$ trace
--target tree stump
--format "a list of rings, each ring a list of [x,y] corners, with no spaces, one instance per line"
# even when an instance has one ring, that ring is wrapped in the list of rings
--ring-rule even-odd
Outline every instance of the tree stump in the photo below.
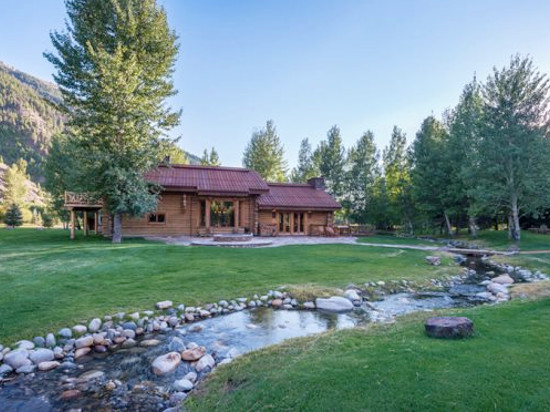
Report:
[[[425,327],[426,332],[430,337],[448,339],[456,339],[470,337],[473,333],[473,322],[469,319],[465,317],[433,317],[426,320]]]

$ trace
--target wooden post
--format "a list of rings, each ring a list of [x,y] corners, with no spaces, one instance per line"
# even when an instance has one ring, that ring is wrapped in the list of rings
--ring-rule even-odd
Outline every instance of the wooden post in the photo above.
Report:
[[[75,213],[74,209],[71,209],[70,212],[70,238],[71,240],[75,238]]]
[[[306,212],[304,214],[304,229],[305,235],[309,236],[310,235],[309,231],[308,222],[309,214],[310,213]]]
[[[237,228],[239,227],[239,201],[237,200],[235,201],[234,202],[234,227]]]
[[[98,211],[94,212],[94,231],[96,235],[98,232],[98,217],[99,213],[97,212]]]
[[[291,212],[289,214],[290,233],[292,235],[294,235],[294,214],[295,213]]]
[[[83,213],[84,232],[84,236],[87,236],[88,234],[89,229],[88,220],[88,212],[85,210]]]
[[[206,199],[205,204],[205,225],[207,229],[207,231],[210,227],[211,222],[210,221],[210,199]]]

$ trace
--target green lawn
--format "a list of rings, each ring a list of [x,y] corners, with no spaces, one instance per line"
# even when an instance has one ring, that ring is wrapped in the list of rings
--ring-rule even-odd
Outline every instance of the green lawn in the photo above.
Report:
[[[423,320],[432,314],[415,314],[389,326],[375,326],[369,329],[331,332],[315,337],[295,340],[241,357],[228,366],[219,368],[186,403],[187,409],[201,411],[286,410],[323,411],[349,410],[396,411],[485,411],[492,410],[515,411],[537,411],[550,410],[550,354],[548,348],[550,332],[546,322],[550,317],[550,299],[526,302],[516,301],[509,304],[458,311],[458,315],[466,315],[475,321],[476,335],[471,339],[455,341],[429,339],[423,332]]]
[[[122,311],[151,309],[156,301],[167,299],[193,305],[264,292],[282,285],[314,284],[320,286],[343,287],[351,282],[362,283],[369,281],[398,279],[421,280],[458,272],[448,258],[440,269],[426,265],[424,259],[426,252],[410,250],[359,247],[350,245],[296,246],[256,249],[229,249],[173,246],[141,240],[126,240],[120,245],[113,245],[107,240],[99,237],[79,238],[69,241],[68,232],[56,229],[40,231],[33,229],[4,230],[0,229],[0,342],[5,344],[21,338],[28,338],[100,316]]]
[[[409,245],[428,246],[441,247],[446,245],[443,241],[430,241],[430,240],[412,237],[400,237],[389,235],[371,235],[373,236],[360,237],[358,242],[367,243],[389,244],[394,245]]]
[[[550,235],[544,235],[533,233],[526,231],[521,231],[521,240],[518,244],[508,239],[508,231],[503,231],[485,230],[480,232],[479,237],[475,239],[464,238],[467,240],[471,241],[480,245],[480,246],[493,248],[503,250],[505,250],[512,246],[519,246],[522,251],[535,250],[550,250]]]

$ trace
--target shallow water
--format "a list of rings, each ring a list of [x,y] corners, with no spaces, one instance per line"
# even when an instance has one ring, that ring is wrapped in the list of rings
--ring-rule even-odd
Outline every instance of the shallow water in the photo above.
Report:
[[[181,337],[186,344],[193,342],[206,347],[208,352],[218,361],[282,342],[286,339],[314,335],[331,329],[353,328],[374,321],[387,321],[396,316],[416,311],[426,311],[442,308],[467,306],[473,304],[467,297],[438,292],[415,295],[403,293],[388,296],[382,301],[370,303],[347,314],[329,314],[318,311],[276,310],[265,308],[250,309],[189,324],[165,334],[146,335],[139,340],[155,338],[163,342],[157,346],[149,348],[136,347],[107,354],[96,354],[78,360],[79,369],[71,371],[36,372],[34,376],[20,376],[0,387],[0,411],[40,411],[80,409],[87,411],[96,410],[100,411],[113,409],[139,411],[163,410],[170,406],[169,396],[173,391],[171,387],[172,383],[194,369],[190,362],[182,362],[175,372],[163,377],[155,376],[151,370],[151,363],[158,356],[169,352],[168,343],[173,336]],[[82,393],[79,398],[72,400],[60,400],[60,393],[70,389],[79,389]],[[77,379],[89,371],[100,371],[104,373],[99,379],[85,382]],[[118,378],[123,384],[111,392],[104,388],[105,382]]]

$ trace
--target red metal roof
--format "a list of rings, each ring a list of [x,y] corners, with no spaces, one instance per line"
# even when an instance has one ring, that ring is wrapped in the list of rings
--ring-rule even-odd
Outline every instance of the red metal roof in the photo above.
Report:
[[[238,196],[267,193],[270,189],[257,172],[248,169],[213,166],[181,165],[171,165],[169,166],[160,166],[156,169],[145,174],[146,180],[159,184],[166,190],[174,189],[206,195],[224,194]]]
[[[317,189],[308,184],[299,184],[269,183],[269,192],[261,195],[258,199],[258,204],[261,209],[273,209],[314,210],[336,210],[341,208],[341,205],[329,194],[323,190]]]

